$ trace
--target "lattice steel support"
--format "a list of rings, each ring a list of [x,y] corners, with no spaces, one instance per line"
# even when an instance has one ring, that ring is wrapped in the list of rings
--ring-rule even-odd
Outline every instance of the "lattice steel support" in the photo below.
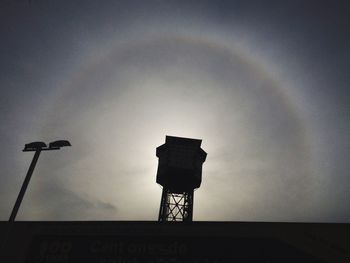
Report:
[[[169,189],[163,188],[160,208],[158,222],[169,221],[181,221],[188,222],[192,221],[193,215],[193,189],[187,192],[179,193],[172,193]]]

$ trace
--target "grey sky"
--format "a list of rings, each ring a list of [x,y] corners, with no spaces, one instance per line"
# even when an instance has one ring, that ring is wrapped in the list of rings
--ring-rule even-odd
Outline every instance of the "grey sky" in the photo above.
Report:
[[[0,4],[1,61],[0,138],[2,144],[0,188],[0,219],[7,220],[33,155],[20,152],[25,143],[37,140],[49,142],[58,139],[69,139],[73,146],[56,152],[43,152],[17,218],[22,220],[153,220],[157,218],[161,189],[155,182],[157,163],[155,148],[164,143],[165,134],[203,139],[202,148],[209,154],[203,169],[203,185],[195,194],[194,220],[320,221],[337,222],[350,221],[349,190],[349,81],[349,8],[343,2],[296,1],[153,1],[59,1],[23,1],[6,1]]]

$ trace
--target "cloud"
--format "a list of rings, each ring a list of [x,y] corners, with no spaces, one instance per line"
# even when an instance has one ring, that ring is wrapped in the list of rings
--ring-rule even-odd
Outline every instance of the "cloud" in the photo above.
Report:
[[[57,180],[42,180],[33,185],[31,193],[27,193],[26,200],[22,206],[22,211],[18,218],[21,220],[95,220],[102,217],[116,218],[118,211],[118,209],[115,204],[108,202],[92,198],[91,196],[80,194],[66,187],[61,183],[57,182]]]

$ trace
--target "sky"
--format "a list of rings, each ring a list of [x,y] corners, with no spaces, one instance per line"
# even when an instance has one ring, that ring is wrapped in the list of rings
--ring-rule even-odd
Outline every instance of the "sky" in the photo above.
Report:
[[[0,2],[0,142],[2,146],[0,182],[0,220],[8,220],[33,155],[22,151],[24,144],[35,141],[49,142],[65,138],[73,144],[58,151],[42,152],[17,216],[17,220],[157,220],[162,187],[155,183],[158,162],[155,152],[168,135],[202,139],[202,147],[208,154],[203,170],[202,186],[194,192],[194,221],[272,221],[295,222],[350,222],[350,161],[350,71],[350,8],[345,1],[165,1],[100,1],[6,0]]]

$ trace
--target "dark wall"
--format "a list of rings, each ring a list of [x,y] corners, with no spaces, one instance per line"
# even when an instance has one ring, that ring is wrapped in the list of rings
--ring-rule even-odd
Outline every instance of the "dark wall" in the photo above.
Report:
[[[350,262],[349,224],[275,223],[249,222],[203,222],[181,223],[164,223],[139,221],[84,221],[82,222],[18,222],[12,223],[0,222],[0,234],[2,248],[0,262],[107,262],[111,263],[132,262],[203,262],[207,263],[234,262]]]

